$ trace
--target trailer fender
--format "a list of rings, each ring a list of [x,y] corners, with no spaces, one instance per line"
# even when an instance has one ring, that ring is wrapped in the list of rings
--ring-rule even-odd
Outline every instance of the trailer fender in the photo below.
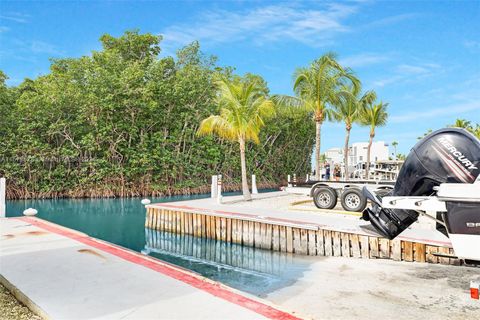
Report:
[[[329,185],[325,183],[321,182],[317,183],[314,183],[316,184],[312,185],[310,192],[310,197],[313,197],[314,195],[315,190],[320,187],[329,187]]]

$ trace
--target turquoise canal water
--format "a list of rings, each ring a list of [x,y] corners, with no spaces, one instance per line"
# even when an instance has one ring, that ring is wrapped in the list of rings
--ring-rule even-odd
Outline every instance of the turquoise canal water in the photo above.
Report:
[[[221,282],[237,289],[261,296],[290,284],[297,280],[308,267],[310,259],[306,257],[297,257],[287,254],[237,245],[224,242],[184,235],[180,235],[148,229],[144,227],[145,221],[145,209],[138,198],[120,198],[116,199],[63,199],[7,201],[7,216],[21,216],[24,209],[31,207],[38,210],[38,217],[72,229],[78,230],[92,236],[151,256],[193,271],[211,279]],[[195,195],[159,198],[151,198],[152,202],[167,202],[205,198],[210,195]]]

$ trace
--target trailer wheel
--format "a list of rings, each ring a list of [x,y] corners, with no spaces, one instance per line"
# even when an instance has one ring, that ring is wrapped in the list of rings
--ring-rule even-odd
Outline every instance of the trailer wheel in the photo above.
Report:
[[[318,187],[314,192],[313,197],[314,202],[317,208],[322,209],[331,209],[335,207],[337,202],[337,194],[335,190],[329,187],[323,186],[322,187]]]
[[[349,188],[351,189],[347,189],[342,193],[341,198],[341,203],[343,208],[347,211],[351,211],[360,212],[364,210],[367,204],[367,200],[366,197],[362,194],[361,190],[354,188]]]

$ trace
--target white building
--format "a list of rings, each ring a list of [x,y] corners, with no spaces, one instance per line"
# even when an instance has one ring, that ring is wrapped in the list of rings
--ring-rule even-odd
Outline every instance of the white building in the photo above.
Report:
[[[359,163],[366,162],[367,158],[368,142],[359,142],[357,143],[353,143],[349,148],[349,166],[355,166]],[[389,159],[389,151],[388,144],[382,141],[374,141],[371,146],[370,157],[371,162],[382,161]],[[325,153],[326,161],[329,163],[339,164],[343,164],[344,161],[343,148],[330,148]]]
[[[367,160],[368,142],[360,142],[358,143],[353,143],[349,150],[349,166],[355,166],[360,163],[365,163]],[[388,160],[389,158],[389,151],[388,144],[383,141],[374,141],[371,146],[370,157],[370,161],[373,162]]]
[[[367,160],[368,142],[359,142],[357,143],[353,143],[349,148],[349,173],[353,174],[358,167],[364,167]],[[388,144],[383,141],[376,141],[372,143],[370,154],[371,165],[376,162],[380,161],[384,161],[389,159],[389,151]],[[331,148],[326,151],[325,154],[326,161],[332,166],[336,165],[336,164],[340,165],[342,173],[344,170],[344,148]],[[322,169],[322,174],[324,173]]]
[[[343,149],[341,148],[330,148],[332,149],[328,149],[325,153],[325,157],[327,162],[330,163],[338,164],[343,163]]]

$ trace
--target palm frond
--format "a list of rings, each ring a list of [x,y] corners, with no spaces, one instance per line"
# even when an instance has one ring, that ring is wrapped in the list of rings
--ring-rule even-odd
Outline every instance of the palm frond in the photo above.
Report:
[[[381,102],[377,104],[368,104],[363,107],[359,121],[360,124],[366,126],[370,126],[372,131],[376,127],[378,127],[386,125],[388,119],[388,115],[387,111],[388,103]]]
[[[264,88],[254,79],[245,77],[244,79],[238,78],[231,80],[222,79],[217,82],[218,92],[216,101],[220,108],[220,115],[212,115],[202,121],[197,134],[202,135],[214,134],[223,138],[235,141],[242,139],[253,141],[258,144],[259,140],[258,135],[261,129],[265,124],[265,120],[275,115],[276,110],[274,101],[267,99]]]

